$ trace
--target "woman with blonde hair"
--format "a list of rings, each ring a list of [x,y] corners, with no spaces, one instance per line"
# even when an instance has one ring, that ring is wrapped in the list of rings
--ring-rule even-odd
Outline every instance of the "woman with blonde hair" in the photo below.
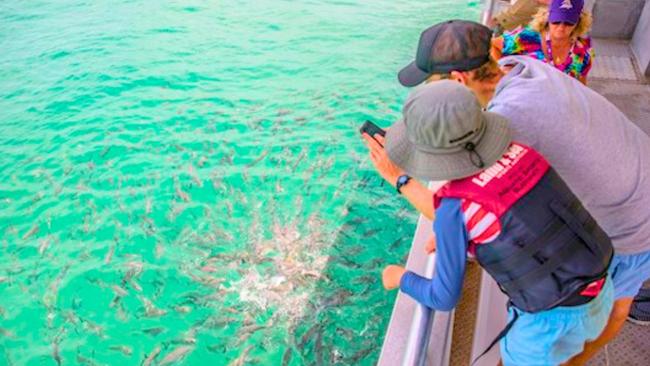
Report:
[[[495,59],[512,55],[528,55],[550,64],[561,71],[577,79],[586,84],[587,75],[591,68],[593,60],[593,50],[591,46],[591,40],[586,34],[591,28],[592,18],[590,13],[583,11],[584,0],[553,0],[548,8],[540,8],[529,25],[525,27],[520,27],[493,39],[492,46],[492,53]]]

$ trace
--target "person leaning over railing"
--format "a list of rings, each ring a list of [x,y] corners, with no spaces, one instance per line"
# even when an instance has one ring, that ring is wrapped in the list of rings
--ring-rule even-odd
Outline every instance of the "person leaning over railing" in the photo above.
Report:
[[[388,130],[385,140],[375,135],[384,146],[365,134],[373,163],[381,175],[399,190],[421,190],[420,200],[431,201],[435,208],[434,228],[437,251],[434,277],[429,279],[394,265],[386,267],[382,275],[383,284],[388,289],[398,288],[422,304],[435,310],[448,311],[455,306],[460,296],[468,254],[472,253],[480,265],[492,276],[509,298],[509,323],[501,340],[501,355],[505,365],[556,365],[579,353],[587,340],[596,339],[605,326],[613,303],[613,286],[607,274],[613,252],[611,241],[544,158],[531,148],[512,140],[506,119],[494,113],[484,112],[472,92],[457,82],[448,80],[428,84],[413,91],[404,104],[403,117]],[[451,180],[434,194],[417,182],[403,179],[405,173],[427,180]],[[416,207],[425,206],[411,200]]]
[[[588,74],[592,65],[594,55],[590,37],[585,34],[591,29],[592,19],[591,14],[583,10],[584,0],[553,0],[549,8],[545,7],[540,8],[529,25],[506,32],[493,39],[493,57],[497,60],[504,56],[517,55],[527,55],[550,64],[559,70],[577,79],[586,84]]]
[[[607,326],[599,338],[587,344],[583,353],[572,360],[570,365],[581,365],[618,334],[628,316],[633,299],[650,275],[650,137],[631,121],[611,102],[575,79],[557,71],[549,65],[527,56],[512,56],[501,59],[498,64],[489,56],[492,33],[490,29],[476,22],[456,20],[437,24],[422,32],[415,61],[400,71],[398,77],[403,86],[417,86],[437,75],[462,83],[475,93],[482,106],[507,118],[516,139],[540,152],[552,165],[598,223],[611,238],[616,251],[610,271],[615,291],[615,302]]]

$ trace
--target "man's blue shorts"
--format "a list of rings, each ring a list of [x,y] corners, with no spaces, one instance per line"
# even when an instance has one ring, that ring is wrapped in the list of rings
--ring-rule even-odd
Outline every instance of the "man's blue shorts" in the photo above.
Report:
[[[550,310],[537,313],[528,313],[511,307],[509,311],[509,321],[513,316],[513,312],[517,311],[519,316],[508,333],[500,342],[500,350],[504,366],[552,366],[559,365],[582,351],[585,343],[598,337],[607,323],[613,303],[614,291],[613,281],[608,278],[599,296],[587,304],[573,307],[558,307]]]
[[[615,290],[615,300],[623,298],[636,296],[645,281],[650,279],[650,250],[639,254],[627,255],[614,255],[609,272],[612,276]]]

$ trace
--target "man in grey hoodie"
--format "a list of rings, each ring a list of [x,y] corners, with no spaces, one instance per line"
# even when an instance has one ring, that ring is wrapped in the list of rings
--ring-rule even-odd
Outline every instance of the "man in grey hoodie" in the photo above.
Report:
[[[525,143],[543,154],[555,168],[583,204],[612,239],[616,252],[610,271],[615,289],[615,303],[607,326],[599,338],[586,344],[584,352],[572,359],[571,364],[582,365],[621,330],[633,300],[645,280],[650,279],[650,138],[604,97],[552,67],[528,56],[510,56],[496,62],[490,58],[490,41],[492,33],[487,27],[475,22],[455,20],[434,25],[422,32],[415,61],[399,72],[400,83],[410,87],[435,79],[446,78],[460,82],[473,91],[485,108],[508,118],[515,140]]]

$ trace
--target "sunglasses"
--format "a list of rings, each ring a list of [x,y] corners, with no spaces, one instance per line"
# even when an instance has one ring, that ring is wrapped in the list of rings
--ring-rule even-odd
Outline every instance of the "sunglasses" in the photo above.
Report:
[[[560,25],[560,24],[570,27],[570,26],[574,26],[576,24],[574,23],[563,21],[559,21],[557,22],[551,22],[551,24],[556,25]]]

